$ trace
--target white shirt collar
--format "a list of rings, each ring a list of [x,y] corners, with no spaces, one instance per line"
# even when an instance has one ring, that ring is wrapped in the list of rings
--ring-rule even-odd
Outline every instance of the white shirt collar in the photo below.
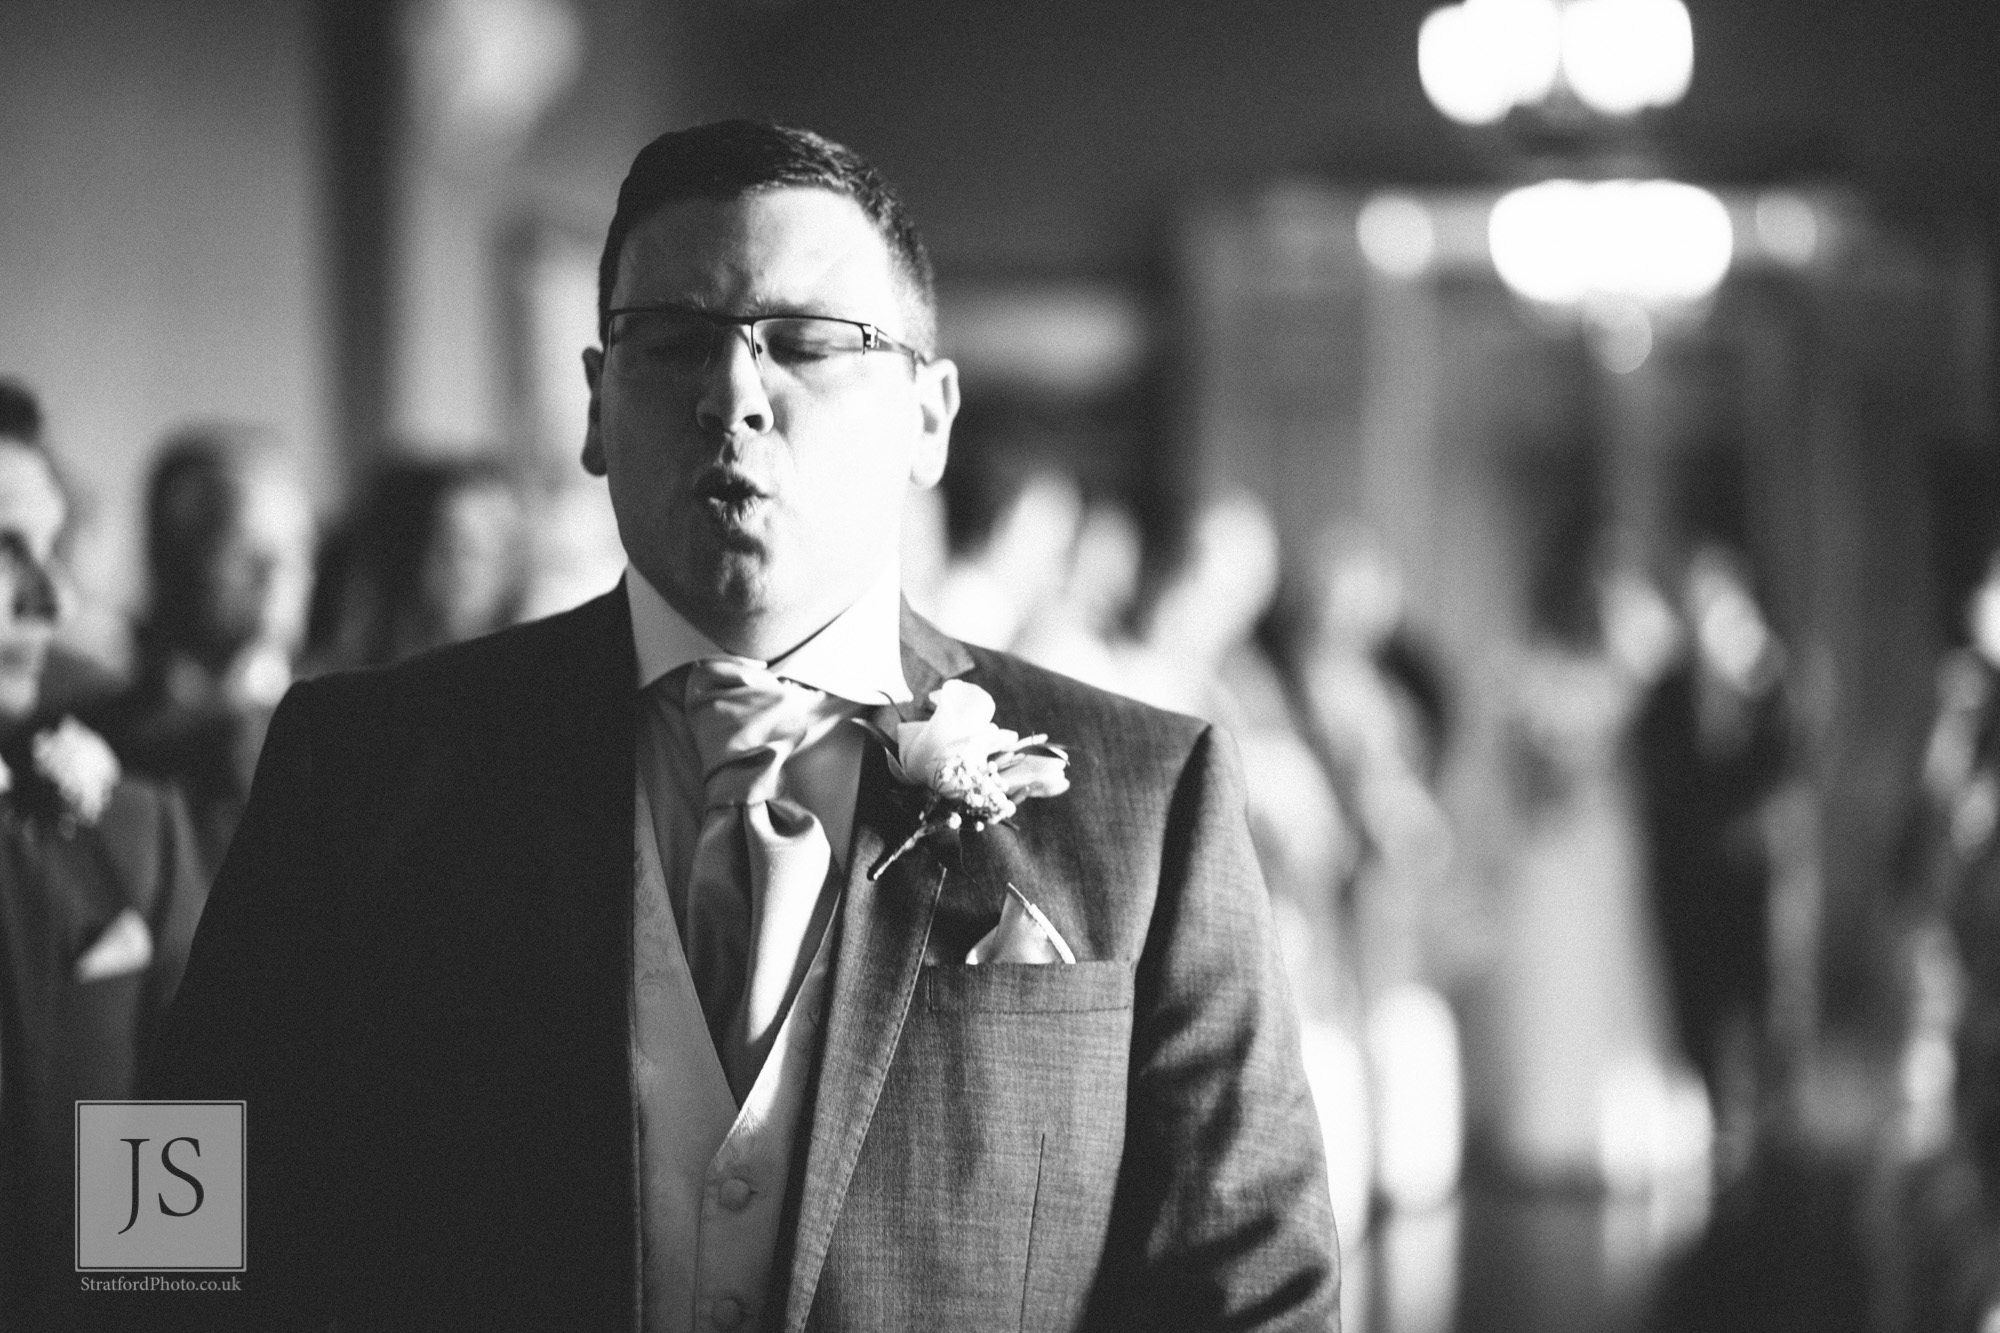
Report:
[[[892,562],[843,613],[790,653],[767,664],[772,671],[786,679],[856,703],[908,702],[913,696],[902,671],[900,578],[898,567]],[[684,619],[645,577],[628,563],[624,583],[631,615],[638,670],[638,685],[642,690],[675,668],[703,658],[732,656]]]

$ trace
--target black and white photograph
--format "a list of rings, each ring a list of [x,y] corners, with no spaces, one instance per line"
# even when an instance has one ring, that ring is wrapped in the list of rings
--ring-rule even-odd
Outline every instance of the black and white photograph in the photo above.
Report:
[[[5,0],[0,25],[0,1323],[3,1333],[1112,1333],[2000,1333],[2000,7],[1984,0]]]

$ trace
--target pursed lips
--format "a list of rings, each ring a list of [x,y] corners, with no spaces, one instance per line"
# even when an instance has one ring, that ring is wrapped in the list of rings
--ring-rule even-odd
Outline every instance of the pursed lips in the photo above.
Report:
[[[773,498],[770,489],[740,469],[724,466],[713,466],[700,473],[690,490],[703,508],[716,518],[728,523],[740,523]]]

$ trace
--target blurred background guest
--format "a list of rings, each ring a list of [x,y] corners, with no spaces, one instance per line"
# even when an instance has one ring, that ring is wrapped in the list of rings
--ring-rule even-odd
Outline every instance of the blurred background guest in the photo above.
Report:
[[[1986,1330],[2000,1304],[2000,836],[2000,595],[2000,552],[1993,553],[1964,608],[1964,643],[1943,655],[1937,671],[1937,700],[1913,810],[1904,884],[1911,941],[1912,1022],[1906,1063],[1915,1073],[1923,1056],[1944,1076],[1927,1081],[1948,1097],[1906,1148],[1910,1168],[1898,1209],[1889,1213],[1899,1233],[1893,1277],[1912,1329]]]
[[[1245,493],[1232,492],[1199,503],[1159,581],[1143,599],[1135,635],[1112,644],[1121,691],[1144,701],[1213,721],[1231,735],[1244,759],[1252,834],[1267,881],[1275,896],[1300,911],[1326,939],[1294,959],[1293,982],[1307,1011],[1317,1017],[1353,1016],[1353,969],[1339,954],[1338,889],[1353,853],[1352,834],[1330,784],[1300,730],[1276,664],[1254,633],[1277,596],[1280,573],[1279,544],[1264,505]]]
[[[76,1100],[129,1098],[151,1029],[174,992],[206,891],[180,804],[169,791],[124,776],[103,739],[43,700],[40,685],[65,600],[51,563],[68,510],[66,496],[40,439],[40,414],[32,397],[13,381],[0,381],[0,1256],[0,1313],[10,1328],[63,1330],[98,1327],[77,1290],[73,1251],[74,1107]]]
[[[1198,502],[1171,554],[1154,562],[1163,572],[1140,605],[1136,636],[1113,646],[1119,688],[1137,699],[1213,721],[1233,740],[1243,763],[1251,835],[1277,918],[1279,942],[1302,1021],[1307,1071],[1324,1132],[1336,1218],[1345,1247],[1357,1246],[1367,1234],[1373,1183],[1373,1134],[1360,1036],[1361,1014],[1354,939],[1344,893],[1358,848],[1358,835],[1304,734],[1276,663],[1254,634],[1278,594],[1281,566],[1278,540],[1266,507],[1247,493],[1231,491]]]
[[[1225,676],[1274,682],[1269,663],[1253,640],[1253,632],[1276,598],[1281,570],[1279,542],[1266,506],[1248,492],[1233,491],[1199,500],[1179,530],[1166,539],[1167,549],[1149,562],[1156,572],[1140,601],[1133,632],[1120,646],[1121,667],[1128,694],[1159,706],[1200,716],[1235,707]]]
[[[1513,965],[1493,978],[1489,1056],[1505,1060],[1492,1074],[1501,1091],[1490,1142],[1508,1169],[1529,1180],[1599,1183],[1640,1193],[1671,1177],[1707,1170],[1710,1132],[1707,1097],[1679,1058],[1667,1027],[1658,943],[1647,909],[1643,823],[1626,761],[1630,730],[1672,647],[1672,620],[1656,595],[1606,569],[1600,521],[1588,500],[1556,507],[1535,554],[1529,593],[1530,640],[1522,653],[1506,727],[1507,799],[1518,831],[1504,874],[1503,928]]]
[[[1118,690],[1120,677],[1117,648],[1130,635],[1129,620],[1140,582],[1143,544],[1137,521],[1124,501],[1108,494],[1087,500],[1059,591],[1028,620],[1012,649],[1037,664],[1105,689]]]
[[[168,439],[152,467],[146,500],[149,602],[138,627],[134,680],[123,696],[91,710],[90,716],[134,770],[175,783],[188,801],[204,866],[210,875],[218,867],[240,815],[271,713],[291,682],[304,634],[316,539],[314,511],[293,455],[274,435],[254,428],[226,425],[191,428]]]
[[[522,607],[527,577],[521,504],[507,471],[487,457],[394,460],[382,465],[366,489],[354,517],[329,540],[315,607],[311,656],[316,666],[346,668],[388,665],[421,652],[484,634],[514,622]]]
[[[1322,532],[1304,585],[1310,590],[1290,632],[1296,686],[1310,734],[1355,826],[1356,845],[1345,910],[1356,945],[1349,963],[1360,995],[1374,1111],[1377,1191],[1392,1206],[1422,1210],[1449,1200],[1457,1188],[1463,1145],[1462,1073],[1456,1020],[1438,984],[1441,972],[1430,941],[1454,847],[1450,824],[1434,793],[1448,741],[1450,710],[1442,667],[1405,621],[1402,581],[1392,556],[1365,532],[1337,526]]]
[[[1690,554],[1680,584],[1680,613],[1685,630],[1678,659],[1653,686],[1637,719],[1635,737],[1646,828],[1651,901],[1660,934],[1680,1045],[1704,1080],[1716,1112],[1719,1150],[1731,1168],[1744,1164],[1760,1099],[1770,986],[1772,860],[1767,833],[1770,804],[1788,774],[1788,724],[1782,691],[1785,656],[1754,595],[1741,556],[1719,543],[1704,543]]]
[[[971,402],[954,423],[951,455],[942,484],[948,558],[933,595],[937,625],[953,636],[987,647],[1008,649],[1060,594],[1083,508],[1077,479],[1056,449],[1048,426],[1027,409],[1004,399],[994,403]]]

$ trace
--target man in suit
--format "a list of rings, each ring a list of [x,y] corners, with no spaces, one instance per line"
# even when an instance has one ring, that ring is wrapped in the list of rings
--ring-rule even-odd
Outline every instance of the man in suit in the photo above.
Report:
[[[1337,1320],[1337,1263],[1323,1158],[1230,751],[1211,730],[944,637],[900,605],[897,520],[908,488],[937,482],[958,397],[954,367],[935,356],[931,269],[900,202],[858,156],[805,131],[728,121],[662,137],[640,153],[622,189],[604,254],[585,466],[606,476],[630,565],[620,588],[576,610],[392,668],[296,685],[276,715],[248,808],[194,949],[163,1087],[248,1101],[250,1265],[243,1295],[203,1313],[263,1328],[483,1329],[1330,1328]],[[1043,781],[1007,823],[933,818],[911,724],[949,711],[971,733],[1044,732],[1068,748],[1068,783]]]
[[[243,809],[259,749],[275,705],[290,683],[303,634],[315,539],[314,511],[295,458],[271,433],[243,426],[212,425],[181,431],[167,441],[152,469],[146,496],[149,608],[137,632],[137,660],[131,687],[85,712],[84,719],[104,732],[136,771],[176,787],[187,804],[206,877],[213,878]]]
[[[140,1054],[173,992],[200,912],[205,884],[197,875],[193,839],[177,800],[160,788],[123,778],[107,745],[68,716],[44,687],[49,675],[85,675],[52,642],[64,604],[50,568],[68,510],[64,493],[40,440],[40,414],[32,397],[12,382],[0,381],[0,1327],[43,1330],[95,1327],[108,1310],[81,1294],[76,1283],[71,1200],[75,1101],[131,1097]]]

